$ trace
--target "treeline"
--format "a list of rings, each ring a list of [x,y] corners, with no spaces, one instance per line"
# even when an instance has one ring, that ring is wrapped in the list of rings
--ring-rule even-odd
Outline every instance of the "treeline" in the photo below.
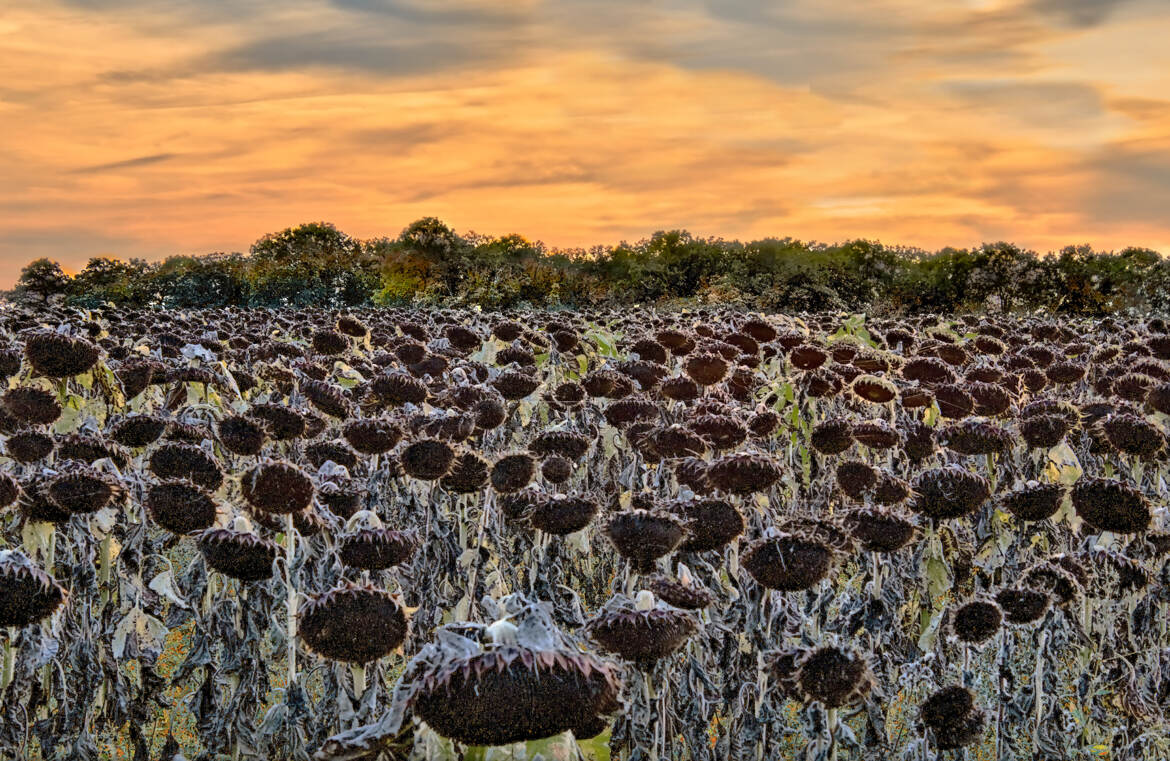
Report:
[[[158,263],[97,257],[72,277],[47,258],[32,262],[23,270],[16,293],[32,299],[63,299],[69,304],[94,307],[109,303],[141,307],[264,306],[355,306],[367,304],[478,305],[486,309],[691,302],[734,304],[765,310],[849,309],[876,312],[950,312],[992,309],[1099,315],[1132,309],[1165,312],[1170,306],[1170,261],[1150,249],[1128,248],[1118,252],[1101,252],[1077,245],[1044,255],[1001,242],[968,249],[949,248],[934,252],[858,240],[832,246],[778,237],[745,242],[696,237],[685,231],[660,232],[643,241],[589,249],[553,250],[515,234],[501,237],[459,234],[434,217],[415,221],[394,238],[358,240],[325,223],[310,223],[262,237],[247,253],[175,256]]]

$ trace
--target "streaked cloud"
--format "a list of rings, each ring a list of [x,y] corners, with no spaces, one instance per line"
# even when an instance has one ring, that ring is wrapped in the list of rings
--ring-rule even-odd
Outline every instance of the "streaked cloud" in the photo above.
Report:
[[[246,248],[259,235],[306,220],[329,219],[356,236],[393,234],[418,216],[436,214],[463,230],[524,233],[556,247],[638,238],[669,226],[728,237],[783,235],[824,240],[867,237],[931,248],[1005,238],[1043,250],[1086,241],[1105,248],[1136,244],[1170,249],[1170,226],[1161,203],[1170,189],[1170,50],[1170,10],[1159,0],[867,0],[530,0],[502,3],[485,0],[174,0],[11,0],[0,20],[0,52],[7,74],[0,91],[0,284],[10,284],[25,261],[48,254],[75,268],[94,255],[148,256]]]

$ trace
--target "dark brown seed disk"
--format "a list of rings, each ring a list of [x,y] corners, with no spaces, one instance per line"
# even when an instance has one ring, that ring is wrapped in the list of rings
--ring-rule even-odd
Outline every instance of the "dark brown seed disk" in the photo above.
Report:
[[[717,354],[703,352],[688,355],[682,365],[683,372],[692,380],[701,386],[712,386],[721,382],[726,376],[730,366],[726,360]]]
[[[1132,402],[1138,402],[1146,399],[1150,389],[1157,385],[1158,380],[1146,374],[1137,372],[1123,374],[1111,382],[1111,389],[1113,396]]]
[[[440,480],[441,485],[449,491],[460,494],[468,494],[477,492],[487,483],[491,466],[486,460],[474,452],[467,451],[459,454],[455,457],[449,470]]]
[[[406,532],[381,528],[364,528],[342,536],[338,543],[338,557],[345,566],[366,570],[382,570],[407,562],[412,556],[417,545],[414,535]]]
[[[165,377],[165,368],[150,362],[131,362],[122,365],[115,371],[115,375],[122,388],[124,396],[128,400],[134,399],[150,386],[157,373],[158,377]]]
[[[168,424],[164,437],[166,440],[195,445],[200,445],[203,441],[212,439],[212,434],[209,428],[201,424],[172,420]]]
[[[330,356],[339,355],[345,353],[349,348],[349,341],[347,337],[337,332],[330,330],[322,330],[313,334],[311,344],[315,353]]]
[[[265,580],[273,576],[273,565],[280,548],[275,542],[248,532],[243,532],[226,529],[208,529],[199,536],[198,545],[208,566],[229,577],[248,582]]]
[[[251,407],[248,414],[264,422],[269,436],[276,440],[290,440],[304,436],[306,432],[306,421],[304,415],[293,409],[277,404],[258,404]]]
[[[98,347],[84,338],[75,338],[51,331],[42,331],[30,335],[25,341],[25,354],[36,373],[52,378],[67,378],[86,372],[98,361],[100,354]]]
[[[1041,414],[1021,419],[1019,426],[1021,435],[1028,447],[1032,449],[1049,449],[1058,445],[1069,431],[1069,426],[1066,420],[1061,416],[1052,414]]]
[[[685,584],[678,580],[659,575],[652,578],[647,582],[647,588],[659,598],[671,606],[685,610],[698,610],[710,606],[714,601],[714,596],[708,589],[696,584]]]
[[[634,509],[613,514],[604,527],[604,532],[620,555],[631,560],[638,571],[644,573],[652,569],[656,560],[675,550],[686,539],[686,531],[681,521],[670,515],[661,512],[642,509]]]
[[[625,398],[613,401],[606,406],[603,414],[606,420],[611,426],[620,427],[626,427],[636,422],[652,420],[658,416],[658,407],[652,402],[643,396]]]
[[[954,371],[943,361],[935,357],[928,357],[924,356],[911,358],[902,368],[901,373],[905,379],[925,384],[933,384],[952,383],[957,379]]]
[[[1078,516],[1094,529],[1122,534],[1138,533],[1147,530],[1151,519],[1149,504],[1143,494],[1133,487],[1120,481],[1108,479],[1081,477],[1072,488],[1072,502]]]
[[[733,494],[742,495],[763,492],[770,488],[781,478],[781,470],[777,463],[767,455],[751,453],[738,453],[722,457],[711,463],[707,470],[707,479],[717,489]]]
[[[701,414],[689,422],[689,429],[717,450],[726,450],[734,448],[746,440],[749,432],[746,426],[730,415],[718,414]]]
[[[38,461],[46,457],[53,452],[55,445],[52,435],[39,431],[27,430],[18,432],[9,436],[6,442],[6,449],[9,456],[19,463],[30,463]]]
[[[965,455],[972,456],[1002,453],[1011,450],[1014,438],[1008,430],[993,423],[975,420],[967,420],[944,427],[940,433],[942,444],[952,451]]]
[[[1155,459],[1165,447],[1165,437],[1157,426],[1138,416],[1124,413],[1114,413],[1106,418],[1101,424],[1105,437],[1112,446],[1123,453],[1142,459]]]
[[[21,350],[11,347],[0,349],[0,379],[6,379],[19,373],[21,368],[22,360]]]
[[[975,512],[990,497],[990,485],[985,478],[957,466],[926,470],[918,475],[911,486],[915,496],[910,505],[914,512],[937,520],[961,517]]]
[[[478,349],[482,345],[482,340],[478,334],[473,330],[465,326],[457,325],[449,325],[444,330],[444,336],[453,347],[463,354],[468,354]]]
[[[874,677],[866,661],[858,653],[846,652],[834,647],[823,647],[806,653],[801,659],[797,667],[796,684],[805,703],[819,702],[827,708],[836,708],[854,704],[864,699],[874,685]]]
[[[679,484],[687,487],[697,494],[709,494],[715,490],[707,478],[707,462],[694,456],[675,461],[674,466],[675,477]]]
[[[548,482],[556,484],[563,483],[571,478],[574,467],[572,461],[560,456],[555,455],[545,459],[541,464],[541,474]]]
[[[706,450],[707,445],[704,439],[686,427],[677,424],[651,430],[643,440],[646,450],[654,452],[660,457],[670,459],[682,457],[700,455]]]
[[[431,481],[440,479],[450,471],[455,458],[455,451],[446,441],[428,438],[415,441],[404,448],[400,454],[400,460],[404,471],[408,476],[421,480]]]
[[[343,436],[356,451],[368,455],[379,455],[387,452],[394,448],[402,437],[402,431],[393,421],[382,419],[362,419],[349,422],[343,427]]]
[[[939,690],[927,698],[920,707],[920,715],[923,724],[932,731],[937,747],[942,750],[953,750],[977,742],[982,735],[986,719],[984,712],[975,706],[974,696],[967,688],[957,685]]]
[[[975,402],[974,414],[991,417],[1002,415],[1010,409],[1012,402],[1012,395],[1000,384],[1006,381],[986,382],[975,381],[967,384],[966,389]]]
[[[937,449],[937,445],[934,428],[919,420],[911,420],[904,424],[901,431],[903,444],[903,450],[911,461],[917,463],[931,456]]]
[[[872,375],[862,375],[855,378],[851,386],[853,393],[861,399],[872,403],[883,404],[891,401],[898,396],[897,387],[888,380]]]
[[[810,651],[806,648],[794,647],[776,653],[771,662],[771,672],[775,679],[776,686],[783,698],[794,700],[801,700],[801,694],[797,680],[800,663]]]
[[[75,462],[63,464],[61,474],[51,478],[43,488],[46,496],[60,508],[74,514],[90,514],[100,510],[121,497],[123,492],[122,488],[114,478]]]
[[[214,499],[206,492],[188,481],[174,480],[152,486],[148,493],[144,503],[152,519],[162,527],[176,534],[184,534],[208,528],[215,522],[217,507]]]
[[[102,459],[109,459],[120,468],[125,468],[129,460],[124,450],[98,436],[78,434],[70,434],[59,441],[57,447],[57,460],[71,460],[91,464]]]
[[[364,338],[369,332],[368,327],[358,319],[350,315],[341,315],[336,322],[336,327],[337,331],[345,335],[357,338]]]
[[[954,610],[950,623],[950,633],[960,641],[969,644],[981,644],[998,632],[1002,623],[1003,615],[996,603],[990,601],[978,600],[965,604]]]
[[[124,418],[117,423],[110,432],[110,438],[122,445],[137,448],[152,444],[160,438],[166,430],[166,419],[148,414],[133,414],[133,416]]]
[[[161,479],[185,479],[211,491],[218,489],[223,480],[223,474],[216,460],[201,448],[192,444],[166,443],[155,449],[150,458],[150,467],[153,474]]]
[[[917,534],[917,527],[907,519],[897,514],[878,508],[857,508],[846,513],[843,520],[843,525],[852,537],[863,545],[865,549],[872,552],[885,553],[895,552],[913,540]]]
[[[582,384],[589,396],[596,398],[606,397],[613,393],[617,387],[620,375],[609,370],[603,369],[590,372],[582,379]]]
[[[1148,389],[1146,400],[1149,406],[1156,411],[1170,416],[1170,383],[1164,383]]]
[[[879,470],[877,476],[877,481],[871,491],[871,496],[874,502],[881,505],[893,505],[903,503],[910,495],[910,488],[908,483],[885,470]]]
[[[785,591],[797,591],[811,588],[825,578],[833,565],[833,552],[822,543],[794,535],[782,535],[774,538],[760,540],[751,545],[743,561],[743,566],[759,584],[770,589]]]
[[[494,398],[490,398],[477,402],[474,406],[472,411],[475,427],[484,431],[497,429],[506,420],[507,414],[502,400]]]
[[[676,401],[691,401],[700,397],[702,393],[701,388],[692,378],[679,376],[666,379],[659,385],[659,394],[664,398]]]
[[[1056,604],[1065,605],[1078,599],[1083,591],[1083,585],[1073,574],[1056,562],[1043,561],[1025,571],[1021,579],[1021,583],[1025,589],[1049,595]]]
[[[1051,603],[1051,596],[1045,592],[1024,588],[1009,588],[1001,590],[996,594],[995,599],[1003,613],[1004,620],[1010,625],[1026,625],[1038,621],[1048,609]]]
[[[320,501],[335,515],[343,519],[347,520],[361,508],[364,494],[350,482],[326,482],[318,492]]]
[[[973,398],[962,386],[955,384],[943,384],[933,388],[932,392],[942,417],[949,419],[962,419],[973,413],[975,403]]]
[[[660,608],[648,610],[622,608],[602,612],[587,624],[586,631],[604,650],[646,667],[676,651],[698,628],[695,619],[686,611]]]
[[[5,473],[0,473],[0,508],[9,506],[15,502],[21,495],[21,491],[19,483],[10,475]]]
[[[541,500],[532,507],[529,518],[531,525],[537,529],[553,535],[567,535],[584,529],[599,512],[599,505],[593,500],[580,496],[554,495],[547,499]]]
[[[859,501],[863,499],[864,495],[876,486],[878,479],[878,471],[871,466],[859,460],[847,460],[839,463],[836,469],[836,479],[838,488],[852,499]]]
[[[490,382],[505,400],[513,401],[523,399],[537,390],[541,384],[539,377],[532,373],[509,370],[503,372]]]
[[[833,419],[820,422],[812,428],[810,435],[810,443],[813,448],[825,455],[834,455],[846,451],[853,444],[853,426],[851,422],[845,419]]]
[[[500,746],[546,738],[571,730],[581,739],[601,730],[608,724],[601,716],[617,710],[620,678],[613,666],[591,655],[550,650],[541,651],[515,646],[506,646],[458,659],[423,677],[412,702],[413,713],[439,735],[467,745],[480,746]]]
[[[589,451],[589,440],[580,434],[569,431],[546,431],[538,435],[528,447],[530,452],[541,457],[556,454],[575,461],[585,457],[585,453]]]
[[[575,740],[580,741],[595,738],[603,732],[610,728],[610,720],[603,716],[595,716],[584,724],[571,730]]]
[[[772,436],[778,431],[781,421],[780,416],[775,412],[771,410],[763,410],[752,415],[748,421],[748,427],[752,436],[758,439],[764,439]]]
[[[312,502],[315,491],[311,478],[296,466],[288,462],[272,461],[259,464],[243,475],[240,482],[242,495],[249,505],[261,512],[281,514],[297,513],[309,507]]]
[[[532,456],[526,453],[519,453],[502,456],[493,466],[490,477],[492,487],[499,493],[510,493],[520,490],[530,483],[535,474],[536,464]]]
[[[794,367],[800,370],[810,371],[821,367],[828,359],[828,354],[820,348],[809,344],[802,344],[791,349],[788,359]]]
[[[900,443],[900,438],[897,431],[888,424],[880,419],[855,423],[852,427],[852,435],[854,440],[870,449],[879,450],[891,449]]]
[[[311,444],[305,448],[305,459],[315,468],[319,469],[327,462],[332,462],[350,469],[356,467],[358,460],[357,454],[343,441],[319,441]]]
[[[38,622],[48,617],[66,602],[67,596],[66,590],[47,573],[20,552],[15,550],[2,550],[0,554],[0,627],[22,628]]]
[[[716,499],[701,499],[699,500],[676,502],[673,507],[674,512],[683,518],[687,536],[680,548],[688,552],[700,552],[719,549],[727,545],[742,534],[745,527],[745,521],[741,512],[728,501]]]
[[[300,613],[299,634],[310,650],[330,660],[361,664],[368,663],[390,654],[402,644],[406,636],[408,626],[404,608],[390,593],[372,586],[359,586],[347,583],[309,601]]]
[[[300,387],[301,391],[314,408],[327,415],[341,419],[346,419],[353,414],[353,402],[348,398],[343,389],[330,383],[309,379],[301,380]]]
[[[267,436],[263,425],[254,419],[242,416],[231,416],[219,422],[217,426],[217,432],[219,440],[222,446],[231,453],[243,456],[254,456],[260,453],[264,445]]]
[[[23,423],[33,425],[47,425],[57,421],[62,410],[55,393],[36,387],[27,386],[8,389],[2,396],[2,405],[14,418]]]
[[[426,400],[429,394],[426,383],[407,373],[399,372],[393,372],[377,376],[370,383],[369,392],[378,402],[389,405],[420,404]]]
[[[1045,373],[1050,383],[1057,385],[1067,385],[1075,383],[1085,377],[1086,369],[1083,365],[1069,361],[1059,361],[1045,368]]]
[[[1000,497],[1000,502],[1003,508],[1020,520],[1031,521],[1044,520],[1051,517],[1058,510],[1066,492],[1066,487],[1060,484],[1046,483],[1029,483]]]

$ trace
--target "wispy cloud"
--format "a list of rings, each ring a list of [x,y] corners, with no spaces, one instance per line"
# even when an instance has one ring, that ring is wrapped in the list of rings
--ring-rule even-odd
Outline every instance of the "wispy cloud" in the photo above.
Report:
[[[176,157],[174,153],[160,153],[86,166],[70,170],[74,174],[91,174],[147,166],[167,161]]]

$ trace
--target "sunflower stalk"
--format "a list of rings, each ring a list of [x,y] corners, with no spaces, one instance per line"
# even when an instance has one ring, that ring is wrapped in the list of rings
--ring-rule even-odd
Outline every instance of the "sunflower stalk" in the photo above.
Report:
[[[286,624],[287,672],[288,676],[287,684],[290,691],[296,687],[297,679],[296,648],[297,626],[297,591],[293,576],[293,566],[295,554],[295,543],[296,531],[292,514],[285,514],[285,533],[284,538],[285,558],[287,619]]]
[[[4,647],[2,672],[0,670],[0,692],[3,692],[12,683],[14,676],[15,659],[17,651],[17,647],[16,642],[18,631],[14,625],[7,628],[7,637]]]

